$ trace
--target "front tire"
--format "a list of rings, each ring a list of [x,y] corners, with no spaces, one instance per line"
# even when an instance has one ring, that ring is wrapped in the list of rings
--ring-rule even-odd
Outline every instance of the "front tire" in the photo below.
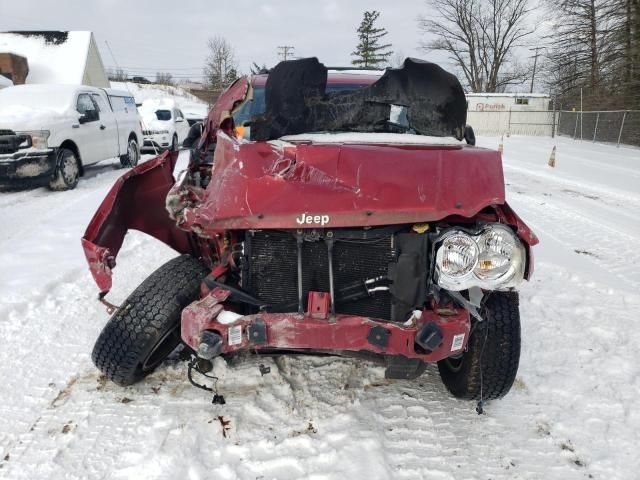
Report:
[[[65,148],[61,148],[56,151],[56,165],[53,177],[49,183],[50,190],[61,191],[74,189],[77,185],[79,181],[80,172],[77,155],[72,150]]]
[[[123,386],[134,384],[152,372],[180,343],[180,319],[182,310],[199,297],[200,283],[208,272],[204,264],[190,255],[183,255],[169,261],[154,272],[141,284],[134,291],[108,321],[97,340],[92,353],[92,359],[97,368],[116,384]]]
[[[518,294],[514,292],[490,292],[481,310],[483,321],[474,323],[466,350],[461,356],[448,358],[437,363],[442,381],[449,391],[457,398],[473,400],[480,399],[481,393],[481,373],[482,375],[482,398],[486,400],[501,398],[508,393],[515,379],[518,368],[521,344]]]
[[[177,152],[179,149],[179,143],[178,138],[176,134],[174,134],[172,141],[172,143],[170,149],[171,152]]]
[[[127,153],[119,158],[122,166],[123,167],[134,167],[138,164],[140,157],[140,151],[137,142],[135,138],[131,137],[128,142],[127,147]]]

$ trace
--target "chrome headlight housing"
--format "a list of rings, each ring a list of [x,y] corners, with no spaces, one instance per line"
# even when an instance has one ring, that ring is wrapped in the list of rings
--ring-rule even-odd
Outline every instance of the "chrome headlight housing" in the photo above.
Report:
[[[449,229],[442,233],[436,241],[435,270],[435,281],[441,287],[448,290],[456,291],[465,290],[475,286],[488,290],[505,290],[516,286],[523,280],[526,258],[526,253],[523,245],[511,229],[501,224],[496,223],[484,226],[477,234],[471,234],[456,228]]]

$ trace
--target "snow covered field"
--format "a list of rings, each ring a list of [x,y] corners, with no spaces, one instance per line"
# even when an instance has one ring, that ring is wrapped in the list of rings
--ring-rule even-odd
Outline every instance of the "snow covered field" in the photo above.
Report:
[[[448,395],[432,367],[417,381],[385,381],[380,367],[357,361],[321,358],[246,359],[230,366],[219,360],[215,368],[227,405],[212,405],[210,395],[189,385],[184,364],[170,361],[142,383],[125,389],[103,381],[89,359],[93,343],[109,316],[96,300],[97,290],[86,267],[79,240],[89,219],[115,179],[123,172],[108,161],[93,169],[76,190],[54,194],[44,189],[0,194],[0,478],[12,479],[273,479],[459,479],[463,478],[628,479],[639,478],[640,410],[637,406],[640,390],[638,314],[640,302],[640,150],[577,142],[567,139],[505,137],[504,161],[508,201],[539,235],[534,280],[521,288],[523,351],[516,386],[505,399],[487,404],[487,415],[477,416],[474,403],[455,400]],[[174,254],[167,248],[141,234],[129,234],[119,257],[110,300],[117,304],[151,272]],[[548,168],[547,161],[554,143],[558,148],[556,169]],[[479,138],[479,145],[497,148],[498,138]],[[258,364],[271,366],[271,373],[261,376]]]

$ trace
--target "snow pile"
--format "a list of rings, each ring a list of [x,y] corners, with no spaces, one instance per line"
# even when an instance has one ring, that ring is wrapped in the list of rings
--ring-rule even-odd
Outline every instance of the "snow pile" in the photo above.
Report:
[[[5,88],[11,86],[13,86],[13,82],[4,76],[0,74],[0,89]]]
[[[147,100],[151,100],[160,101],[164,99],[168,99],[174,101],[177,106],[194,104],[197,105],[207,105],[202,100],[180,87],[174,86],[151,84],[143,84],[131,82],[121,82],[111,81],[112,88],[129,92],[132,94],[137,104],[141,104]]]
[[[78,238],[120,172],[107,165],[89,169],[76,190],[55,194],[44,189],[0,194],[0,419],[0,477],[14,480],[40,478],[249,479],[455,479],[459,478],[526,479],[633,479],[640,470],[640,413],[636,405],[640,382],[637,347],[640,335],[635,325],[640,303],[640,167],[637,150],[559,139],[513,137],[504,139],[504,164],[508,200],[540,237],[533,280],[520,288],[523,350],[516,385],[506,398],[486,404],[486,415],[476,415],[473,402],[455,400],[444,389],[433,366],[416,381],[385,381],[382,368],[363,361],[328,358],[241,358],[232,362],[216,361],[217,386],[227,405],[211,405],[211,395],[189,385],[184,364],[173,358],[143,382],[125,389],[105,381],[91,364],[90,351],[108,317],[97,297]],[[125,237],[108,300],[119,305],[148,274],[176,254],[151,237],[133,231]],[[479,145],[496,149],[500,138],[478,138]],[[557,145],[556,169],[546,166],[553,145]],[[187,152],[181,153],[178,169],[186,166]],[[261,376],[258,365],[270,366],[271,372]]]
[[[187,119],[202,119],[207,116],[209,108],[207,104],[195,96],[180,87],[151,84],[142,84],[131,82],[119,82],[111,81],[112,88],[130,92],[134,97],[136,104],[144,104],[145,108],[153,102],[160,104],[167,104],[181,109]]]
[[[59,33],[63,35],[67,33],[67,38],[59,43],[45,40],[44,36],[32,34],[27,36],[13,33],[0,33],[0,52],[13,53],[27,58],[29,69],[26,83],[82,84],[91,40],[91,31],[71,31]]]

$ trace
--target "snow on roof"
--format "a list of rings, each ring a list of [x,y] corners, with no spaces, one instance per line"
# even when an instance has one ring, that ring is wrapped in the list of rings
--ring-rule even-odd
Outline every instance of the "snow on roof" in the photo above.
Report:
[[[172,98],[161,98],[155,99],[147,99],[142,102],[140,109],[143,110],[154,111],[158,109],[171,109],[176,107],[176,101]]]
[[[463,143],[452,137],[438,137],[408,134],[388,133],[350,132],[344,133],[307,133],[283,136],[279,140],[284,142],[297,143],[301,142],[324,143],[365,144],[390,144],[433,145],[463,145]]]
[[[549,98],[550,96],[549,94],[539,93],[465,93],[465,97],[497,97],[520,98]]]
[[[29,69],[26,83],[32,83],[82,84],[92,35],[91,31],[71,31],[67,32],[32,32],[0,33],[0,52],[13,53],[27,58]]]

